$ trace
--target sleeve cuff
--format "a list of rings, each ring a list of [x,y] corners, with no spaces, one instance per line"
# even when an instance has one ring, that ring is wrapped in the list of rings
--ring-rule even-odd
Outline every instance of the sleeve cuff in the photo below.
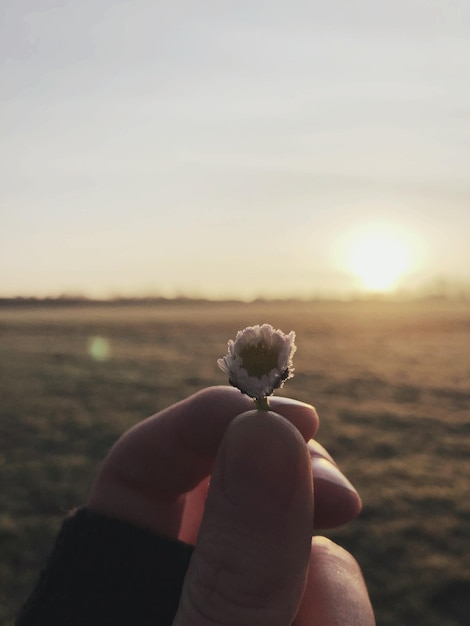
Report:
[[[129,624],[160,626],[171,625],[177,609],[185,574],[194,548],[179,541],[159,536],[149,531],[118,520],[112,519],[84,508],[77,511],[63,523],[53,551],[35,589],[25,605],[15,626],[65,626],[98,626]]]

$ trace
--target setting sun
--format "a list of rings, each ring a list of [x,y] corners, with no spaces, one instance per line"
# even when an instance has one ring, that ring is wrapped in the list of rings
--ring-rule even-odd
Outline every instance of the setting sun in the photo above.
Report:
[[[397,230],[385,225],[369,225],[353,233],[346,248],[346,262],[349,270],[359,279],[363,288],[369,291],[385,292],[394,289],[401,278],[412,268],[412,257],[407,238]]]

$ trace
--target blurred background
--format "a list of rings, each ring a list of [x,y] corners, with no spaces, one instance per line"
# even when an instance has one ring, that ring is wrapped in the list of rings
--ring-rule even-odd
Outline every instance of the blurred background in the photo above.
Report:
[[[380,625],[469,626],[470,562],[468,557],[470,389],[470,4],[464,0],[327,1],[111,0],[0,0],[0,626],[9,626],[45,563],[65,513],[83,503],[99,462],[122,432],[144,417],[207,385],[227,383],[215,364],[230,337],[246,325],[266,322],[297,333],[296,375],[284,393],[315,404],[322,420],[319,437],[363,496],[364,510],[356,522],[328,534],[356,556],[364,571]]]

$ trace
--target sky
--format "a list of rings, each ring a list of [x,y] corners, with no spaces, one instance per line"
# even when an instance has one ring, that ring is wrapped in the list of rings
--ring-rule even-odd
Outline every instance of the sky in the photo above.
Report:
[[[84,295],[94,297],[158,295],[224,298],[288,297],[418,288],[439,281],[470,282],[470,3],[466,0],[317,0],[199,0],[0,0],[0,296]]]

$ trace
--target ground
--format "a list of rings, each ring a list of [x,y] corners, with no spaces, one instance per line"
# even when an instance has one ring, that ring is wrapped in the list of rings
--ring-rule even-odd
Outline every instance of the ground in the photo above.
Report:
[[[62,518],[69,509],[83,503],[98,463],[114,440],[133,423],[207,385],[227,383],[215,360],[225,353],[227,340],[246,325],[268,322],[287,332],[293,329],[297,334],[296,374],[281,393],[315,404],[322,420],[318,440],[326,446],[361,494],[365,507],[357,521],[328,535],[354,553],[364,571],[380,626],[425,624],[429,626],[463,626],[470,623],[470,563],[467,556],[470,507],[468,495],[470,412],[470,302],[441,300],[414,302],[336,302],[212,303],[170,302],[118,305],[88,304],[77,306],[3,304],[0,308],[0,462],[1,466],[0,561],[0,625],[7,626],[32,587],[51,547]]]

